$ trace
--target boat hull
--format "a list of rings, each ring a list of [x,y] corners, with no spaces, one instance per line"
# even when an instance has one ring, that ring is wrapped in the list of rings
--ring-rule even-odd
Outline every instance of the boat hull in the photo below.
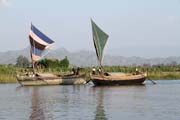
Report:
[[[85,78],[83,77],[85,76],[78,76],[72,75],[74,76],[66,76],[58,77],[56,76],[52,77],[52,76],[50,77],[46,76],[44,77],[38,76],[39,77],[35,76],[17,76],[17,81],[23,86],[34,86],[49,85],[76,85],[85,84],[86,82]]]
[[[95,84],[93,85],[98,86],[113,85],[134,85],[143,84],[146,79],[146,76],[142,74],[140,75],[132,75],[116,76],[99,76],[101,75],[97,76],[91,76],[91,81]]]

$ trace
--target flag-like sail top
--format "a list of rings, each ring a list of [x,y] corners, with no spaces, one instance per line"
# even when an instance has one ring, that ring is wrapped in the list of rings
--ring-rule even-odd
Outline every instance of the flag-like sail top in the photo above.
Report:
[[[103,59],[103,51],[109,36],[104,32],[96,25],[94,21],[91,20],[92,26],[93,38],[94,44],[96,51],[97,56],[100,63],[101,66],[102,57]]]
[[[29,38],[31,47],[31,58],[33,62],[39,61],[41,59],[43,51],[49,47],[50,45],[54,43],[54,41],[52,40],[40,31],[33,25],[31,23],[31,29],[29,34]]]

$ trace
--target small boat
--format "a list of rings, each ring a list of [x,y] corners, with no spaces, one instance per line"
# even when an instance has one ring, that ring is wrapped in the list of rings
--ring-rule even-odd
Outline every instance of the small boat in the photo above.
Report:
[[[91,79],[93,83],[97,86],[104,85],[129,85],[142,84],[146,79],[146,74],[139,74],[135,75],[131,74],[121,75],[116,75],[116,76],[110,73],[107,74],[109,75],[95,75],[91,76]]]
[[[30,75],[28,74],[21,75],[19,74],[18,73],[16,77],[18,82],[23,86],[27,86],[42,85],[70,85],[81,84],[85,84],[86,82],[85,78],[85,74],[79,74],[79,73],[75,75],[76,74],[62,75],[46,74],[42,74],[36,73],[35,68],[35,64],[43,57],[44,53],[54,42],[53,40],[52,40],[44,34],[33,25],[31,23],[31,28],[29,36],[30,46],[31,46],[30,49],[31,58],[33,70],[33,74]]]
[[[91,20],[92,28],[93,38],[94,46],[95,48],[98,61],[101,72],[102,73],[96,74],[90,74],[90,79],[94,84],[95,85],[99,86],[102,85],[128,85],[143,84],[143,83],[146,79],[147,75],[143,73],[131,74],[127,74],[115,73],[117,74],[109,73],[105,72],[102,65],[102,61],[104,48],[108,39],[109,36],[97,26],[93,20]]]
[[[23,86],[33,86],[48,85],[76,85],[85,84],[86,82],[84,78],[85,78],[84,74],[80,75],[66,75],[62,76],[51,74],[38,74],[34,75],[28,75],[30,76],[22,75],[18,75],[16,76],[19,83]]]

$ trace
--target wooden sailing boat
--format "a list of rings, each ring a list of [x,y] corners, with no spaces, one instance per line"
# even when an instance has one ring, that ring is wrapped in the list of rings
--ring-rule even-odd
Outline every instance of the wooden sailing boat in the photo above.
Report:
[[[108,39],[109,36],[98,27],[93,20],[91,20],[92,28],[93,38],[94,46],[96,51],[97,59],[98,57],[99,66],[101,70],[101,73],[99,74],[91,74],[90,77],[91,81],[96,85],[125,85],[138,84],[142,84],[146,79],[146,74],[131,74],[113,73],[105,73],[103,69],[102,62],[104,48]]]
[[[42,58],[43,54],[43,52],[51,46],[54,42],[53,40],[52,40],[44,34],[33,25],[31,23],[31,28],[29,36],[30,46],[30,50],[31,58],[33,69],[33,74],[29,75],[28,74],[24,75],[19,75],[19,74],[15,77],[17,77],[17,81],[23,86],[40,85],[68,85],[81,84],[85,84],[86,82],[84,73],[82,76],[81,74],[75,75],[73,74],[61,76],[62,75],[46,74],[42,74],[36,73],[35,68],[35,63],[36,63]]]

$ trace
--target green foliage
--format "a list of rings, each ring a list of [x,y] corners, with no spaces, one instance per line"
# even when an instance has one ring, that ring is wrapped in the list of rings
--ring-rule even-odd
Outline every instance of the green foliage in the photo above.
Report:
[[[29,67],[30,64],[28,59],[24,56],[20,55],[20,57],[19,55],[16,61],[16,66],[19,67],[25,68]]]
[[[16,82],[16,76],[15,78],[16,74],[16,70],[19,69],[15,67],[17,66],[10,64],[8,65],[0,65],[0,83],[7,83],[14,82],[12,83]]]
[[[44,59],[40,61],[39,60],[38,65],[41,65],[45,68],[54,68],[58,67],[59,63],[59,60],[55,59]]]
[[[156,66],[104,66],[104,71],[107,72],[118,72],[131,73],[135,73],[135,71],[136,67],[137,67],[140,72],[147,72],[148,70],[148,74],[149,78],[154,80],[159,79],[180,79],[180,65],[154,65]],[[60,67],[60,63],[63,61],[67,61],[66,62],[62,62],[65,63],[68,61],[64,60],[64,59],[61,61],[54,59],[45,59],[41,61],[41,65],[47,66],[48,67],[43,67],[38,69],[38,72],[41,73],[51,73],[65,75],[63,74],[68,74],[72,73],[72,67]],[[24,68],[20,68],[15,65],[10,64],[8,65],[0,65],[0,83],[11,83],[16,82],[16,73],[22,74],[25,73],[25,70],[30,71],[32,71],[32,69]],[[90,73],[92,68],[90,67],[83,67],[80,72],[82,73],[86,73],[86,79],[89,79],[89,73]],[[95,68],[98,69],[98,67]],[[65,59],[67,59],[66,57]]]
[[[11,74],[15,74],[16,73],[16,69],[18,69],[13,65],[0,65],[0,74],[6,74],[4,75]]]
[[[69,60],[67,59],[67,55],[63,60],[60,61],[59,65],[60,67],[67,68],[69,65]]]
[[[47,59],[43,59],[37,63],[37,65],[42,66],[45,68],[49,67],[48,66],[48,60]]]
[[[44,59],[38,62],[38,66],[40,66],[44,68],[60,68],[58,67],[63,68],[68,68],[69,66],[69,61],[66,56],[64,59],[60,61],[57,59]]]

